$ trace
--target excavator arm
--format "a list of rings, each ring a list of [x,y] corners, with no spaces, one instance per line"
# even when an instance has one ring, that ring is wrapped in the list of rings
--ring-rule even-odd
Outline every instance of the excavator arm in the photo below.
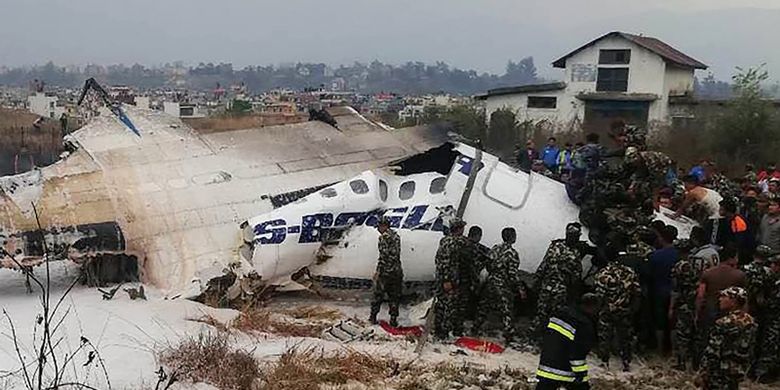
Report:
[[[88,78],[85,83],[77,103],[80,106],[90,90],[93,90],[114,115],[127,127],[135,134],[140,137],[140,132],[121,108],[121,103],[113,101],[110,96],[102,86],[93,78]]]

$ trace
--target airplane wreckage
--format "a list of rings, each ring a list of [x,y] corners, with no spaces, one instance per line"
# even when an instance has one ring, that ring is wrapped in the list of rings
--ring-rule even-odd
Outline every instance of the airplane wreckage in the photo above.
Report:
[[[0,178],[0,234],[5,252],[2,267],[35,266],[46,260],[68,259],[84,265],[92,259],[124,262],[123,270],[175,296],[195,297],[220,283],[232,286],[233,295],[256,291],[257,285],[298,288],[302,275],[328,285],[345,288],[370,286],[377,256],[375,224],[380,216],[387,215],[401,236],[404,273],[408,282],[431,282],[434,277],[434,256],[443,230],[451,217],[458,216],[483,230],[483,244],[490,246],[500,242],[500,230],[509,225],[517,229],[519,239],[515,246],[520,254],[523,271],[534,272],[551,240],[561,237],[567,224],[578,219],[578,208],[568,200],[563,184],[538,174],[522,172],[471,146],[450,140],[442,130],[424,127],[393,130],[365,118],[349,107],[330,109],[338,128],[320,121],[242,130],[200,134],[178,119],[159,112],[105,102],[111,107],[66,138],[67,155],[52,165],[22,174]]]

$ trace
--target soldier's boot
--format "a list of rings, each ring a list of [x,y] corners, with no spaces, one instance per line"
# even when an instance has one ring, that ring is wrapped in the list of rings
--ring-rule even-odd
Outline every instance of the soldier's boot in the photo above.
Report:
[[[623,372],[630,372],[630,361],[623,360],[622,362],[622,366]]]
[[[678,355],[676,364],[672,367],[673,369],[681,371],[686,371],[686,361],[684,357],[680,355]]]
[[[374,325],[378,324],[377,317],[379,313],[381,306],[376,304],[372,303],[371,308],[371,312],[369,318],[369,322]]]
[[[398,324],[397,320],[399,313],[399,305],[396,303],[391,303],[389,308],[390,320],[390,325],[397,328]]]

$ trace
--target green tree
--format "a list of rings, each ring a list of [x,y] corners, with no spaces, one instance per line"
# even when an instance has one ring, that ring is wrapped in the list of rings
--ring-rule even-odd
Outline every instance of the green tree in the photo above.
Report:
[[[510,159],[515,149],[516,144],[523,141],[524,135],[520,125],[517,120],[516,115],[511,109],[503,108],[492,113],[489,127],[487,133],[487,141],[485,145],[490,151],[492,151],[504,159]]]
[[[745,69],[737,68],[738,73],[732,77],[734,97],[728,104],[722,118],[714,128],[713,149],[720,152],[724,161],[728,159],[740,161],[763,162],[773,159],[776,155],[776,148],[780,139],[780,130],[771,103],[764,95],[761,84],[770,77],[763,64],[758,67]]]
[[[230,107],[227,112],[231,115],[244,115],[250,113],[252,110],[252,104],[247,101],[236,99],[234,99]]]

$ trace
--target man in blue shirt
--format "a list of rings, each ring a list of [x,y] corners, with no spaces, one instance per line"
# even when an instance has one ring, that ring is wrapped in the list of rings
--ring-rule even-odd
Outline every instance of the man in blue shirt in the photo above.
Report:
[[[542,151],[541,156],[545,166],[551,171],[555,172],[558,164],[558,157],[560,150],[557,144],[557,139],[554,137],[550,137],[547,142],[547,144]]]
[[[676,228],[672,226],[665,226],[659,233],[659,238],[660,248],[654,251],[649,258],[649,266],[651,282],[651,296],[653,303],[653,313],[657,345],[660,351],[665,350],[668,345],[667,341],[669,332],[668,315],[668,310],[670,302],[673,283],[671,272],[678,259],[678,250],[673,246],[678,233]]]

